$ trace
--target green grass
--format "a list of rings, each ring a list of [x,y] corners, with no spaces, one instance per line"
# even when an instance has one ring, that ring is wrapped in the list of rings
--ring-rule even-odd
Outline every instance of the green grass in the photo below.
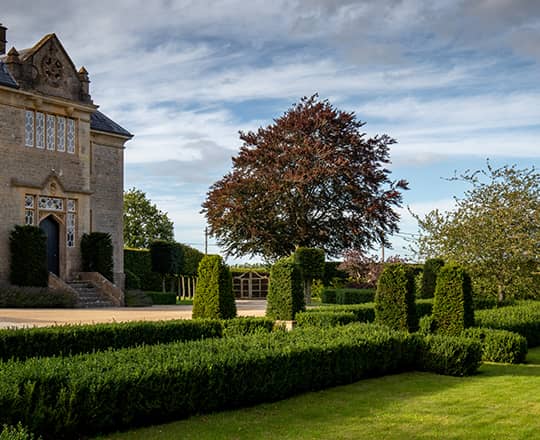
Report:
[[[260,405],[245,409],[200,416],[177,422],[108,436],[102,439],[145,439],[149,440],[182,439],[210,440],[253,439],[423,439],[533,439],[540,430],[540,347],[530,350],[527,365],[484,364],[476,376],[459,378],[414,372],[360,381],[354,384],[302,395],[283,401]]]

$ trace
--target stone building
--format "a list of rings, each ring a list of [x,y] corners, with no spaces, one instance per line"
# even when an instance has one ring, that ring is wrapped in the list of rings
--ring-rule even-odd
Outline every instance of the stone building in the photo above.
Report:
[[[0,25],[0,282],[9,280],[9,234],[17,224],[39,225],[47,234],[47,261],[50,272],[55,273],[61,280],[70,281],[80,269],[80,240],[83,233],[102,232],[111,233],[114,250],[114,268],[115,284],[123,287],[123,228],[122,217],[123,195],[123,166],[124,144],[133,137],[130,133],[99,111],[90,96],[88,71],[83,67],[77,69],[55,34],[47,35],[31,48],[22,50],[11,48],[6,56],[6,28]]]

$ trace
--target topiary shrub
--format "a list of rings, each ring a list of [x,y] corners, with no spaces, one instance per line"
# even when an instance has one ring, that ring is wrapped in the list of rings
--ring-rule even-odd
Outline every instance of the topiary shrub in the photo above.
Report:
[[[411,268],[401,263],[386,265],[377,283],[377,289],[375,297],[375,314],[376,322],[388,326],[393,329],[397,330],[415,332],[418,327],[418,317],[416,312],[415,299],[414,273]]]
[[[162,292],[165,292],[165,277],[168,275],[172,275],[180,273],[182,258],[182,246],[176,243],[159,240],[155,240],[150,245],[151,265],[152,271],[161,274],[162,278]]]
[[[25,427],[19,422],[16,426],[9,426],[4,424],[1,432],[0,433],[0,440],[34,440],[36,437]],[[38,440],[42,439],[39,436]]]
[[[27,225],[23,226],[17,225],[11,233],[9,238],[10,244],[11,259],[10,266],[10,280],[13,285],[26,286],[46,287],[48,283],[47,252],[46,247],[46,235],[39,227]]]
[[[294,262],[299,266],[304,286],[305,301],[308,305],[311,301],[311,288],[313,280],[323,278],[325,266],[325,255],[323,250],[314,248],[298,247],[294,254]]]
[[[458,265],[450,263],[442,267],[439,272],[437,279],[433,309],[433,317],[435,329],[439,333],[454,335],[458,335],[462,333],[465,328],[470,327],[474,325],[474,314],[472,296],[471,280],[465,269]]]
[[[296,264],[288,259],[283,259],[276,262],[271,269],[267,302],[266,316],[272,319],[279,320],[294,320],[297,313],[305,309],[302,281],[300,270]]]
[[[97,232],[93,232],[88,234],[83,234],[81,241],[81,254],[83,271],[88,272],[98,272],[110,281],[113,282],[113,248],[111,235],[107,233]]]
[[[421,279],[420,298],[433,298],[435,291],[437,275],[439,271],[444,265],[444,260],[437,258],[432,258],[434,259],[429,259],[425,262]]]
[[[345,325],[357,321],[356,317],[354,313],[345,311],[341,312],[323,312],[314,313],[304,312],[297,313],[296,317],[297,325],[301,327],[305,326],[328,327],[334,327],[340,325]]]
[[[230,270],[224,263],[221,257],[217,255],[206,255],[202,259],[199,265],[198,272],[198,280],[193,305],[192,318],[204,318],[227,319],[232,318],[236,316],[236,307],[235,300],[232,289],[232,278]]]

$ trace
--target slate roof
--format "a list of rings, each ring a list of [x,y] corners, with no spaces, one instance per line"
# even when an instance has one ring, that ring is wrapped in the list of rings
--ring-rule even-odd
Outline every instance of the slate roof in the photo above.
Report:
[[[91,114],[91,119],[90,123],[91,129],[104,132],[112,133],[131,138],[134,136],[118,124],[99,111],[97,111]]]
[[[18,88],[19,87],[17,83],[8,71],[6,66],[0,59],[0,85],[6,86],[14,88]]]

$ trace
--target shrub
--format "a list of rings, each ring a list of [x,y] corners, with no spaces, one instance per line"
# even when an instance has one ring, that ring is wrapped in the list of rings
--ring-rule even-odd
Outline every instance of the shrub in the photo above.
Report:
[[[19,422],[16,426],[3,425],[3,429],[0,433],[0,440],[34,440],[35,438],[33,434],[31,433]],[[40,436],[38,440],[42,438]]]
[[[126,306],[129,307],[148,307],[153,305],[152,299],[144,292],[140,290],[127,290],[124,297]]]
[[[17,225],[11,232],[9,237],[11,258],[10,265],[10,280],[12,284],[22,286],[29,286],[46,287],[48,283],[47,252],[46,249],[46,235],[39,227],[27,225],[23,226]]]
[[[223,336],[226,337],[241,336],[260,333],[268,333],[272,331],[274,327],[274,321],[268,318],[262,317],[235,317],[237,318],[222,320],[221,322],[223,326]]]
[[[198,267],[204,255],[203,253],[194,248],[184,244],[180,244],[181,250],[182,248],[183,260],[180,275],[191,276],[196,276],[197,274]]]
[[[426,315],[430,315],[432,314],[433,304],[433,299],[419,299],[415,301],[416,309],[416,313],[419,319],[426,316]]]
[[[76,306],[78,298],[72,291],[56,290],[40,287],[26,287],[6,285],[0,285],[0,308],[72,308]]]
[[[324,288],[324,289],[321,294],[321,303],[326,304],[336,304],[336,295],[337,289],[331,288]]]
[[[272,319],[279,320],[293,320],[298,312],[305,309],[301,275],[298,266],[293,262],[283,259],[276,262],[271,269],[267,302],[266,316]]]
[[[455,376],[461,376],[470,375],[477,371],[481,363],[482,353],[482,346],[480,342],[467,338],[442,335],[431,335],[423,337],[418,336],[418,351],[416,356],[417,362],[416,367],[421,371],[428,371],[440,374]]]
[[[199,265],[198,272],[198,280],[193,305],[193,310],[192,314],[193,318],[219,318],[224,319],[236,317],[236,308],[235,299],[232,290],[232,280],[231,273],[219,255],[206,255],[202,259]]]
[[[416,331],[418,327],[418,319],[415,308],[414,279],[414,272],[408,267],[403,264],[398,263],[387,265],[384,269],[378,281],[375,302],[375,313],[377,322],[388,326],[396,330]]]
[[[528,347],[535,347],[540,345],[540,302],[534,301],[520,301],[517,305],[488,310],[481,310],[475,313],[476,321],[476,326],[504,330],[520,334],[527,339]]]
[[[471,280],[468,274],[462,267],[455,264],[449,263],[442,267],[439,271],[437,279],[433,309],[433,318],[435,323],[436,331],[446,334],[455,335],[459,335],[466,328],[474,325],[474,314],[472,300]]]
[[[298,326],[334,327],[340,325],[345,325],[353,322],[357,322],[357,318],[355,314],[349,311],[337,312],[328,312],[322,311],[317,313],[301,312],[297,313],[296,318]]]
[[[521,363],[525,362],[527,351],[527,342],[526,338],[516,333],[503,330],[499,330],[484,328],[471,327],[464,331],[463,336],[475,339],[481,342],[482,346],[482,360],[492,362],[515,363]]]
[[[93,232],[88,234],[83,234],[81,241],[81,254],[83,271],[88,272],[98,272],[110,281],[113,282],[113,248],[111,235],[107,233],[97,232]]]
[[[126,290],[137,290],[141,288],[141,279],[135,274],[131,271],[126,269],[124,270],[125,276],[125,286]]]
[[[222,336],[222,323],[217,320],[171,320],[169,321],[116,323],[112,324],[72,325],[35,328],[7,329],[0,329],[0,359],[5,360],[13,358],[23,360],[32,357],[39,357],[69,355],[144,345],[218,337]]]
[[[436,285],[436,281],[439,270],[444,266],[444,259],[436,258],[426,260],[423,268],[423,272],[421,280],[420,298],[433,298],[434,296]]]
[[[345,305],[350,304],[357,304],[373,302],[374,300],[375,293],[374,289],[338,289],[336,292],[336,304],[341,304]]]
[[[146,294],[151,300],[153,305],[175,305],[176,303],[176,295],[172,293],[152,292],[146,292]]]
[[[150,251],[146,249],[124,249],[124,271],[129,270],[140,278],[141,285],[140,288],[146,291],[157,291],[162,289],[162,280],[160,275],[151,271],[151,262]]]

